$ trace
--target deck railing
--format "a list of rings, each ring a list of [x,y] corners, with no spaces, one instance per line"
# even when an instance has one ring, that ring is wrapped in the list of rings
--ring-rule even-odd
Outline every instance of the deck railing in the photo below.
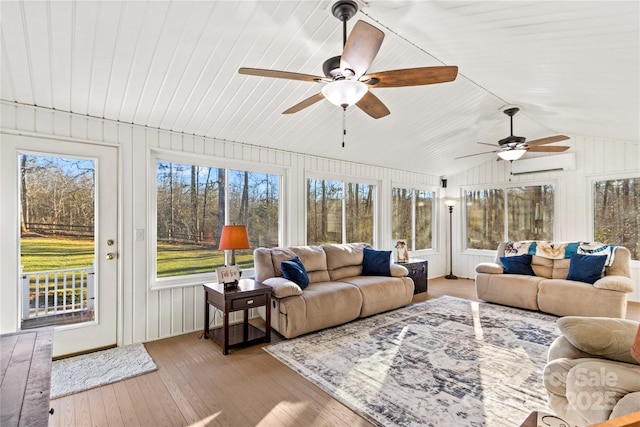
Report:
[[[94,310],[95,284],[94,266],[86,267],[21,273],[22,288],[23,292],[22,321],[39,317],[56,315],[82,311]]]

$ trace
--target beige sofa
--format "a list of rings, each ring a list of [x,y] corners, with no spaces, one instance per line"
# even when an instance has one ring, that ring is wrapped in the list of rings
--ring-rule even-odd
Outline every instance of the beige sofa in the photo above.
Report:
[[[541,256],[533,256],[531,266],[536,275],[505,274],[499,258],[505,256],[506,241],[498,246],[495,263],[481,263],[476,266],[476,288],[478,297],[485,301],[527,309],[541,311],[560,316],[586,316],[624,318],[626,316],[627,298],[626,293],[634,291],[635,284],[630,278],[630,253],[627,248],[617,247],[612,265],[605,267],[604,276],[593,284],[566,280],[569,268],[570,259],[551,259]]]
[[[548,355],[548,362],[544,370],[543,379],[548,395],[549,406],[558,416],[573,426],[586,426],[640,411],[640,362],[633,357],[630,351],[638,328],[638,322],[624,319],[577,317],[570,316],[561,318],[556,322],[562,334],[551,345]]]
[[[391,264],[391,277],[381,276],[362,276],[363,249],[370,246],[364,242],[351,244],[330,244],[319,246],[297,246],[285,248],[259,248],[254,251],[254,259],[256,280],[272,287],[271,327],[287,338],[348,322],[352,320],[408,305],[413,300],[414,284],[411,278],[407,277],[408,271],[404,266]],[[284,278],[280,269],[280,263],[290,259],[297,255],[302,262],[309,277],[309,285],[303,290],[296,284]],[[260,313],[264,317],[264,309]]]

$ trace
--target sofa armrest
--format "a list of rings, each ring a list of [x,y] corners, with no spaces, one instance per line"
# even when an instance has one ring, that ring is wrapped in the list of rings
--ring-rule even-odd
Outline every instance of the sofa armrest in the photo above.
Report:
[[[633,292],[635,288],[635,283],[631,279],[624,276],[611,275],[609,276],[605,276],[595,282],[593,286],[596,288],[604,289],[628,293],[629,292]]]
[[[490,262],[485,262],[477,265],[475,269],[476,273],[499,274],[503,274],[504,270],[502,266],[498,264]]]
[[[397,264],[390,264],[390,268],[391,276],[394,277],[404,277],[408,276],[409,272],[407,268],[401,265]]]
[[[271,287],[273,296],[277,298],[284,298],[289,296],[302,295],[302,289],[295,283],[282,277],[273,277],[263,281],[262,283]]]

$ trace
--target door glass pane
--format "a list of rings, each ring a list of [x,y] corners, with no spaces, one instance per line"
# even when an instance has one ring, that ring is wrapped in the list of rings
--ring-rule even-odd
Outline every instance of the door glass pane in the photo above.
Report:
[[[95,193],[95,162],[91,160],[21,153],[19,157],[20,207],[20,261],[21,265],[20,290],[22,311],[21,328],[26,329],[43,326],[66,324],[91,321],[95,318],[94,266],[95,254],[94,231]]]

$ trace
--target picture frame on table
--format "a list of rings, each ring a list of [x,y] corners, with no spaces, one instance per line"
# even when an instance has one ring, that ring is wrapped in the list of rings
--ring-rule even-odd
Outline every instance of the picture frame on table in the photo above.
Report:
[[[408,245],[406,239],[394,239],[394,254],[395,262],[400,263],[405,263],[409,261]]]
[[[225,288],[232,288],[237,286],[240,279],[240,271],[237,265],[233,265],[235,266],[221,267],[216,268],[217,282],[223,284]]]

